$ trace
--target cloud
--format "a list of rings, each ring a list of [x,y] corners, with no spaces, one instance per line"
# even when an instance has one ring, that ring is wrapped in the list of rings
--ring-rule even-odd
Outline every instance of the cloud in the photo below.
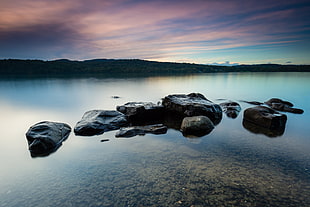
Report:
[[[274,48],[279,46],[296,44],[304,41],[306,35],[303,31],[309,26],[309,15],[306,11],[309,6],[304,0],[298,0],[297,3],[278,1],[251,1],[197,0],[189,1],[181,0],[159,1],[145,0],[122,0],[108,1],[90,0],[86,2],[82,0],[45,0],[41,1],[33,0],[26,1],[16,0],[2,0],[0,10],[0,57],[21,55],[26,56],[30,54],[44,56],[44,50],[46,58],[62,55],[57,58],[72,58],[76,59],[95,58],[124,58],[165,59],[187,59],[192,55],[202,55],[208,52],[220,52],[227,49],[239,51],[241,48],[263,46]]]
[[[240,64],[238,63],[230,63],[230,61],[226,61],[223,63],[215,63],[217,62],[209,64],[210,65],[225,66],[236,66]]]

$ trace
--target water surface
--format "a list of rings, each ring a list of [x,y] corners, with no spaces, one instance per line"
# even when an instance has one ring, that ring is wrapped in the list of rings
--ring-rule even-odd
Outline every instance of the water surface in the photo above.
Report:
[[[228,73],[173,77],[84,79],[44,79],[0,80],[0,142],[0,206],[150,206],[310,206],[310,139],[309,135],[310,109],[310,73]],[[242,127],[242,111],[236,119],[227,118],[224,114],[222,120],[209,135],[200,138],[186,139],[179,130],[169,129],[165,135],[148,135],[129,138],[114,138],[115,131],[92,137],[80,137],[71,133],[69,137],[56,152],[46,157],[31,158],[28,148],[25,133],[31,125],[44,120],[66,122],[73,128],[84,112],[94,109],[103,109],[114,110],[116,106],[131,101],[150,101],[156,103],[168,94],[199,92],[218,104],[223,99],[238,101],[244,109],[252,106],[238,100],[257,101],[265,101],[275,96],[294,103],[296,107],[304,109],[304,115],[286,113],[288,119],[284,135],[272,138],[262,134],[255,134]],[[99,141],[103,139],[109,139],[108,143]],[[111,96],[121,97],[116,99]]]

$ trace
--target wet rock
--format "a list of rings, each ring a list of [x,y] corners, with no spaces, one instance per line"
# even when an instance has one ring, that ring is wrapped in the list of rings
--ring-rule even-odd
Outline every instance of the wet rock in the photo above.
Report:
[[[127,126],[128,122],[125,115],[117,111],[99,110],[92,110],[85,113],[82,118],[76,125],[74,129],[74,133],[77,135],[85,136],[89,136],[98,135],[108,131],[119,129],[120,127]]]
[[[129,119],[134,121],[137,120],[144,120],[144,121],[148,120],[157,119],[161,117],[164,113],[164,107],[161,105],[157,105],[153,103],[149,102],[129,102],[125,104],[120,106],[117,106],[117,111],[118,111],[126,115]]]
[[[238,116],[240,111],[241,111],[241,107],[237,102],[227,101],[229,102],[220,103],[220,107],[221,106],[223,111],[227,116],[227,117],[235,119],[233,118],[236,118]]]
[[[187,95],[182,94],[170,95],[164,97],[162,104],[166,109],[167,110],[172,112],[181,114],[184,116],[207,116],[215,125],[219,123],[221,121],[222,117],[222,111],[221,107],[217,104],[216,104],[205,98],[202,94],[196,93],[192,93]]]
[[[132,137],[138,135],[145,135],[146,133],[157,134],[165,134],[167,131],[167,127],[162,124],[158,124],[154,125],[142,126],[137,126],[121,128],[116,134],[115,136],[118,137]]]
[[[273,109],[280,111],[287,112],[295,113],[297,114],[301,114],[305,111],[301,110],[303,109],[293,108],[294,105],[291,103],[287,101],[284,101],[280,99],[276,98],[272,98],[267,101],[264,103]]]
[[[285,125],[287,120],[287,116],[276,111],[270,108],[263,106],[258,106],[250,108],[249,108],[244,111],[244,120],[252,123],[261,127],[262,127],[273,130],[281,130],[285,128]]]
[[[202,136],[209,134],[214,128],[214,124],[213,123],[208,117],[204,116],[195,116],[191,117],[185,117],[182,122],[181,126],[181,130],[184,136],[191,136],[191,135],[199,137]]]
[[[26,136],[28,143],[30,152],[32,157],[41,156],[46,156],[53,152],[54,152],[61,146],[63,141],[67,139],[71,131],[71,127],[68,125],[64,123],[52,122],[48,121],[44,121],[36,124],[30,127],[28,131],[26,132]]]
[[[248,121],[244,120],[243,120],[242,124],[244,128],[251,132],[251,133],[258,134],[262,134],[271,138],[277,137],[283,135],[285,130],[285,127],[283,127],[272,129],[267,128],[263,127],[260,126]]]

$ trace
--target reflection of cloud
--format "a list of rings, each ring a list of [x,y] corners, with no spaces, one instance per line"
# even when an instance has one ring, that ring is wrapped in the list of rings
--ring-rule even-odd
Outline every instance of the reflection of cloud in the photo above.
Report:
[[[301,7],[306,1],[300,0],[296,3],[288,2],[269,1],[264,3],[260,2],[196,0],[190,1],[151,1],[127,0],[105,1],[93,0],[89,1],[75,0],[35,1],[8,0],[1,2],[0,15],[0,44],[5,46],[0,49],[0,55],[4,57],[11,57],[15,56],[26,57],[31,54],[35,57],[44,54],[48,57],[83,59],[100,57],[113,58],[130,58],[165,59],[175,57],[174,59],[190,59],[188,55],[205,55],[206,51],[216,52],[228,49],[238,50],[245,47],[257,47],[257,45],[264,45],[273,48],[282,45],[296,44],[296,41],[303,41],[304,36],[303,32],[308,20],[306,7]]]

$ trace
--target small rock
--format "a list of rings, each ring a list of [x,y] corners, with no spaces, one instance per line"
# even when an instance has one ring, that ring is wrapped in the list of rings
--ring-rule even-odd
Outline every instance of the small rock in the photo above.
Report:
[[[293,108],[294,105],[291,103],[287,101],[284,101],[280,99],[276,98],[272,98],[267,101],[264,103],[273,109],[276,110],[285,112],[289,112],[299,114],[301,114],[305,111],[301,110],[303,109]]]
[[[131,120],[152,120],[157,119],[162,117],[164,113],[164,107],[161,105],[157,105],[151,102],[129,102],[125,104],[120,106],[117,106],[116,110],[124,114]]]
[[[184,135],[184,136],[188,136],[193,135],[198,137],[206,135],[210,133],[214,128],[213,122],[207,117],[205,116],[195,116],[191,117],[185,117],[182,122],[181,126],[181,130]]]
[[[233,118],[236,118],[238,116],[240,111],[241,111],[241,107],[237,102],[227,101],[229,102],[220,103],[220,107],[221,106],[223,111],[227,116],[227,117],[235,119]]]
[[[118,137],[132,137],[138,135],[145,135],[146,133],[157,134],[165,134],[167,131],[167,127],[162,124],[156,124],[156,125],[138,126],[128,127],[122,128],[117,132],[115,136]]]
[[[28,140],[29,150],[30,152],[32,157],[41,156],[46,156],[53,152],[54,152],[61,146],[63,141],[67,139],[71,131],[71,127],[68,125],[64,123],[52,122],[48,121],[44,121],[36,124],[30,127],[26,134],[27,142]]]
[[[117,111],[96,110],[92,110],[85,113],[82,118],[76,125],[74,129],[75,134],[78,135],[85,136],[89,136],[98,135],[108,131],[119,129],[120,127],[127,126],[128,122],[125,115]]]

